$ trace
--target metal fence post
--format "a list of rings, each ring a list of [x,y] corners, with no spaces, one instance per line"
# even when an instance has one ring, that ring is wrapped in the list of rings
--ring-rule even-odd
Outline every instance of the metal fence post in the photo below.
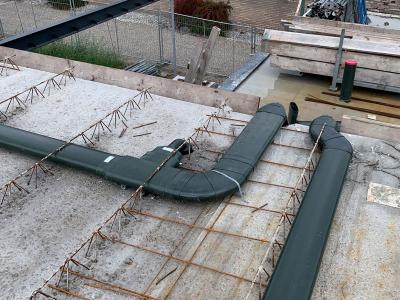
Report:
[[[116,37],[116,41],[117,53],[120,54],[120,47],[119,42],[118,31],[118,27],[117,18],[114,18],[115,32]]]
[[[158,30],[159,48],[159,57],[160,63],[163,63],[164,61],[164,56],[163,39],[163,35],[162,22],[161,11],[159,8],[158,13]]]
[[[21,18],[17,4],[15,0],[14,0],[14,4],[16,9],[17,15],[19,19],[21,27],[22,32],[24,32],[24,29]]]
[[[233,42],[232,51],[233,67],[232,73],[235,72],[235,37],[233,37],[232,40]]]
[[[251,53],[250,53],[251,55],[255,54],[256,46],[256,39],[255,28],[253,27],[251,27]]]
[[[37,27],[37,23],[35,14],[32,0],[30,1],[32,13],[34,21],[35,27],[36,29]]]
[[[71,15],[75,15],[75,9],[74,0],[69,0],[70,6],[70,13]]]
[[[173,68],[173,72],[174,78],[177,74],[176,57],[176,32],[175,19],[174,4],[174,0],[170,0],[170,10],[171,18],[172,36],[172,44],[173,50],[172,48],[173,56],[172,60]]]
[[[342,29],[341,32],[338,49],[336,54],[336,58],[335,65],[332,77],[332,82],[330,87],[328,88],[332,91],[337,91],[337,84],[339,72],[342,59],[343,50],[343,46],[345,35],[345,29]]]
[[[5,34],[2,23],[1,18],[0,21],[0,40],[4,38],[5,38]]]

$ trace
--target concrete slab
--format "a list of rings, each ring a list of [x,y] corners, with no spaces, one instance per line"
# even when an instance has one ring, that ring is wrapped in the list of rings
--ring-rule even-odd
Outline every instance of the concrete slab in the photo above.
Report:
[[[399,295],[400,265],[400,213],[399,209],[367,201],[368,189],[371,181],[388,185],[394,188],[400,188],[399,152],[386,143],[378,140],[350,135],[346,135],[354,147],[355,155],[351,164],[337,209],[313,294],[312,299],[330,299],[334,298],[347,299],[397,299]]]
[[[103,231],[111,240],[103,240],[97,237],[88,253],[81,251],[74,257],[89,269],[70,263],[67,293],[67,276],[62,276],[60,283],[61,290],[54,287],[59,277],[53,278],[43,291],[59,299],[67,299],[70,292],[76,297],[95,299],[244,299],[249,292],[250,299],[258,299],[260,290],[258,283],[250,290],[251,283],[269,246],[291,192],[313,144],[305,126],[295,125],[280,131],[251,176],[243,187],[244,197],[233,195],[221,201],[188,203],[147,194],[133,205],[132,215],[123,216]],[[38,189],[30,187],[31,193],[27,195],[13,194],[0,208],[0,247],[5,250],[0,253],[0,284],[3,299],[16,299],[27,298],[49,278],[64,262],[129,196],[131,192],[93,175],[49,163],[55,175],[51,177],[39,177]],[[396,188],[400,186],[400,157],[398,146],[377,140],[353,135],[347,135],[355,151],[332,228],[312,299],[346,298],[351,299],[395,299],[399,293],[400,231],[399,209],[366,201],[370,181]],[[69,138],[138,92],[87,80],[77,79],[42,100],[37,99],[23,111],[17,110],[6,124],[63,139]],[[127,122],[130,129],[120,138],[121,127],[103,136],[95,148],[118,154],[139,156],[159,145],[164,145],[175,139],[189,136],[215,108],[158,96],[141,110],[135,110]],[[223,152],[240,132],[244,124],[250,119],[250,115],[232,112],[209,126],[213,133],[200,135],[197,142],[200,149],[184,159],[182,167],[202,170],[211,168],[220,157],[214,150]],[[20,78],[29,78],[28,85],[53,74],[24,68],[20,73],[0,78],[0,99],[8,97],[12,91],[8,86],[14,86],[17,92],[28,84]],[[0,148],[0,157],[3,162],[0,178],[3,183],[31,165],[36,159]],[[152,126],[135,129],[131,127],[155,121]],[[261,292],[265,289],[266,277],[264,273],[261,277]],[[265,267],[271,271],[272,261],[267,259]],[[151,134],[139,137],[135,135],[146,132]],[[253,210],[264,204],[263,209]]]

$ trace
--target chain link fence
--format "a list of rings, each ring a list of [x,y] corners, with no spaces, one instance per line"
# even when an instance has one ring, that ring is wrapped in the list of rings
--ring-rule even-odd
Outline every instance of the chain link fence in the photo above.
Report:
[[[185,68],[198,47],[202,47],[202,43],[206,40],[213,26],[221,27],[221,34],[216,43],[208,69],[208,73],[227,76],[233,72],[253,54],[260,49],[262,36],[264,29],[245,25],[219,22],[179,14],[175,14],[175,29],[171,24],[171,14],[164,11],[154,11],[146,9],[141,9],[87,29],[63,40],[69,42],[90,41],[102,48],[113,51],[119,54],[129,63],[133,63],[143,60],[151,62],[168,64],[172,62],[172,55],[173,49],[172,36],[175,31],[177,67]],[[96,4],[82,0],[13,0],[0,3],[0,19],[3,23],[5,35],[13,35],[22,32],[27,32],[100,6]]]

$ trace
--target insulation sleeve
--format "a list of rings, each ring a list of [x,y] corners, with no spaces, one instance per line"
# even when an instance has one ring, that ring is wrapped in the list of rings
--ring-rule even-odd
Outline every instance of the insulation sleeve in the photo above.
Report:
[[[115,182],[136,188],[145,182],[163,160],[171,154],[171,149],[177,149],[184,140],[176,140],[166,147],[158,147],[147,153],[141,158],[116,155],[74,144],[69,144],[55,155],[51,156],[51,160],[72,167],[95,173]],[[276,134],[286,121],[286,116],[283,106],[275,103],[262,106],[218,162],[213,169],[223,173],[236,180],[239,184],[243,184],[255,167],[264,152],[273,141]],[[219,199],[235,192],[239,189],[235,182],[216,172],[210,171],[199,173],[178,168],[179,162],[183,154],[177,151],[163,167],[144,185],[144,190],[160,195],[177,199],[198,201]],[[0,124],[0,145],[12,149],[28,154],[43,157],[60,147],[65,142],[56,139],[6,126]]]
[[[311,124],[309,130],[311,136],[315,141],[325,123],[325,128],[321,136],[319,144],[322,150],[320,158],[304,197],[284,246],[273,274],[264,294],[264,300],[275,300],[309,299],[311,296],[330,229],[352,155],[352,146],[335,128],[336,123],[331,117],[323,116],[314,120]]]

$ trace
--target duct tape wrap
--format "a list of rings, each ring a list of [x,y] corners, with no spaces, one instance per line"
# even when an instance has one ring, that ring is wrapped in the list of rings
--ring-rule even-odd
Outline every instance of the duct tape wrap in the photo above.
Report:
[[[225,177],[233,182],[237,185],[240,196],[242,201],[246,203],[248,203],[249,202],[245,200],[244,194],[238,181],[237,181],[233,178],[225,174],[224,173],[217,170],[211,170],[211,171],[219,174]]]

